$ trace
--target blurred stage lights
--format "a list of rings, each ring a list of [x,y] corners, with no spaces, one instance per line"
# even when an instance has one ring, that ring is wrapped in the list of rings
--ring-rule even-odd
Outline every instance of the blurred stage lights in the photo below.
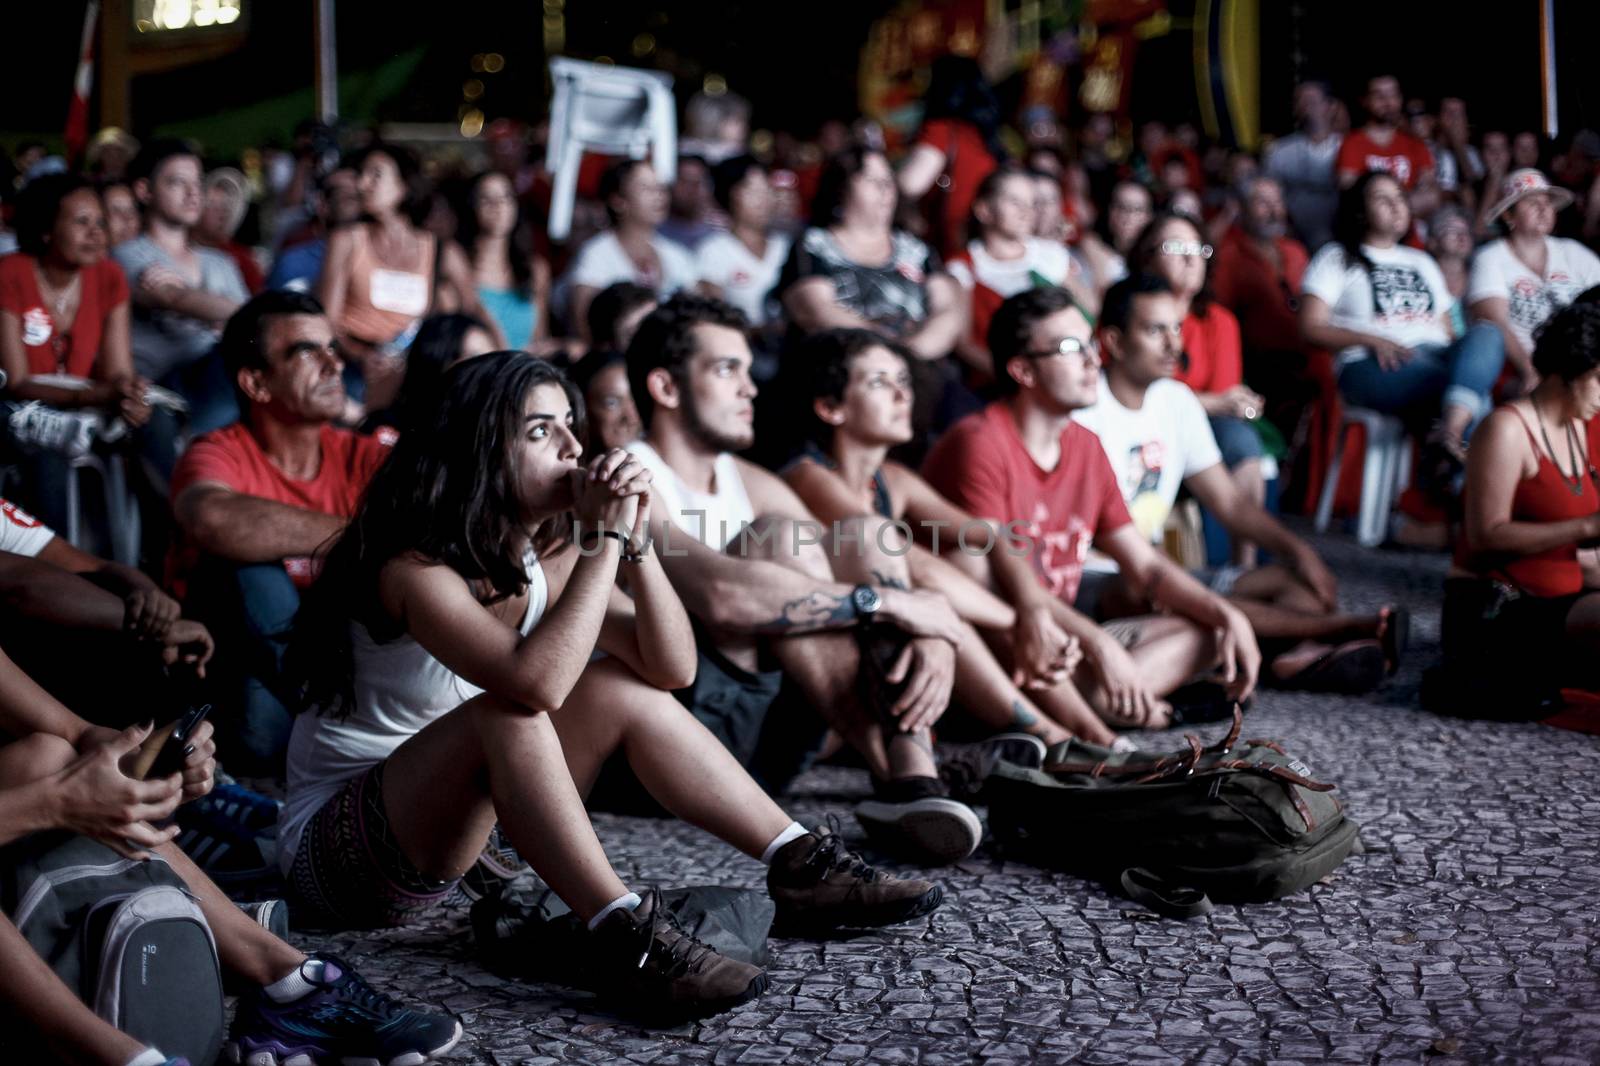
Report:
[[[135,0],[133,7],[135,29],[140,33],[231,25],[242,16],[243,0]]]

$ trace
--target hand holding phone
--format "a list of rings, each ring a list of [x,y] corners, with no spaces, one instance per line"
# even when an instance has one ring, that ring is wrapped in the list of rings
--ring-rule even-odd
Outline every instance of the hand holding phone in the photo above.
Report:
[[[182,771],[188,754],[190,737],[212,708],[210,704],[204,704],[190,709],[178,719],[153,731],[142,744],[130,767],[130,775],[140,780],[165,777]]]

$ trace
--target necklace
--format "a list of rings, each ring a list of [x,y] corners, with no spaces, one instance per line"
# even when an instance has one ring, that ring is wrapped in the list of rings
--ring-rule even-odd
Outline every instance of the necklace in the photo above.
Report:
[[[1565,423],[1570,463],[1573,471],[1570,475],[1560,464],[1547,432],[1542,413],[1535,402],[1530,397],[1530,405],[1534,409],[1539,426],[1541,437],[1555,467],[1572,496],[1581,496],[1583,492],[1583,480],[1584,468],[1578,457],[1578,443],[1576,435],[1569,420]],[[1585,446],[1584,460],[1587,461],[1587,450]]]

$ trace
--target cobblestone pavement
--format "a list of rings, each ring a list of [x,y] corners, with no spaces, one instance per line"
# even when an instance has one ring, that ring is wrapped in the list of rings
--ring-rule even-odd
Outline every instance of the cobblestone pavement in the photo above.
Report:
[[[1600,797],[1600,744],[1593,738],[1540,726],[1456,721],[1414,710],[1419,669],[1436,648],[1439,556],[1360,552],[1343,540],[1323,542],[1356,607],[1397,599],[1417,609],[1411,662],[1392,685],[1368,700],[1264,694],[1248,717],[1247,734],[1281,738],[1338,788],[1369,849],[1308,892],[1273,904],[1219,908],[1205,920],[1162,921],[1077,879],[1003,861],[985,850],[941,874],[948,902],[930,917],[892,931],[826,943],[774,940],[768,994],[735,1012],[676,1030],[647,1033],[595,1010],[588,997],[556,987],[504,981],[473,963],[465,911],[451,910],[425,929],[307,939],[346,956],[382,985],[459,1016],[469,1032],[452,1063],[961,1063],[982,1061],[1092,1064],[1393,1062],[1590,1064],[1600,1060]],[[598,834],[629,883],[761,885],[759,865],[682,824],[597,816]],[[867,786],[864,772],[828,768],[805,775],[788,804],[802,821],[841,811]]]

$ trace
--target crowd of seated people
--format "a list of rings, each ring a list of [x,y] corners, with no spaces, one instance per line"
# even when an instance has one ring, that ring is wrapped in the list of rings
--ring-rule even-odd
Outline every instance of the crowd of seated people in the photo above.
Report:
[[[1033,108],[1012,139],[975,63],[941,63],[909,151],[896,157],[872,123],[829,124],[814,144],[752,137],[742,101],[701,96],[673,183],[644,160],[615,160],[581,191],[573,240],[555,245],[539,232],[552,186],[529,132],[498,126],[486,168],[355,135],[337,159],[316,127],[265,189],[192,143],[107,132],[83,176],[35,160],[3,190],[16,250],[0,259],[0,596],[13,610],[0,629],[0,843],[59,828],[172,863],[206,910],[224,966],[247,987],[231,1036],[246,1061],[427,1060],[461,1036],[455,1020],[402,1008],[332,957],[304,956],[233,907],[162,826],[178,805],[211,792],[217,762],[282,790],[275,865],[297,914],[340,930],[412,924],[433,913],[487,857],[512,852],[572,910],[593,939],[569,980],[639,1014],[706,1015],[761,995],[767,977],[683,931],[655,894],[618,876],[588,818],[594,809],[685,819],[762,864],[781,930],[802,937],[911,921],[942,905],[937,881],[874,868],[834,826],[803,827],[780,805],[786,785],[818,759],[843,759],[869,771],[853,812],[872,849],[925,868],[965,859],[984,833],[958,766],[974,749],[1037,765],[1064,740],[1126,749],[1130,731],[1217,719],[1266,688],[1364,694],[1386,683],[1408,653],[1406,608],[1352,609],[1318,550],[1278,513],[1326,475],[1342,404],[1399,419],[1420,446],[1407,519],[1452,537],[1440,663],[1423,689],[1430,705],[1493,703],[1533,717],[1600,685],[1589,659],[1600,631],[1600,182],[1582,147],[1472,129],[1463,100],[1407,101],[1395,76],[1380,71],[1351,94],[1359,126],[1325,83],[1295,88],[1296,129],[1251,156],[1155,121],[1119,137],[1107,115],[1070,130]],[[6,922],[0,922],[0,982],[54,1054],[113,1066],[172,1062],[96,1019]],[[138,783],[118,769],[151,716],[203,698],[216,705],[178,776]],[[142,558],[107,560],[114,522],[69,492],[87,457],[124,459],[145,535]],[[1186,549],[1196,510],[1224,540]]]

